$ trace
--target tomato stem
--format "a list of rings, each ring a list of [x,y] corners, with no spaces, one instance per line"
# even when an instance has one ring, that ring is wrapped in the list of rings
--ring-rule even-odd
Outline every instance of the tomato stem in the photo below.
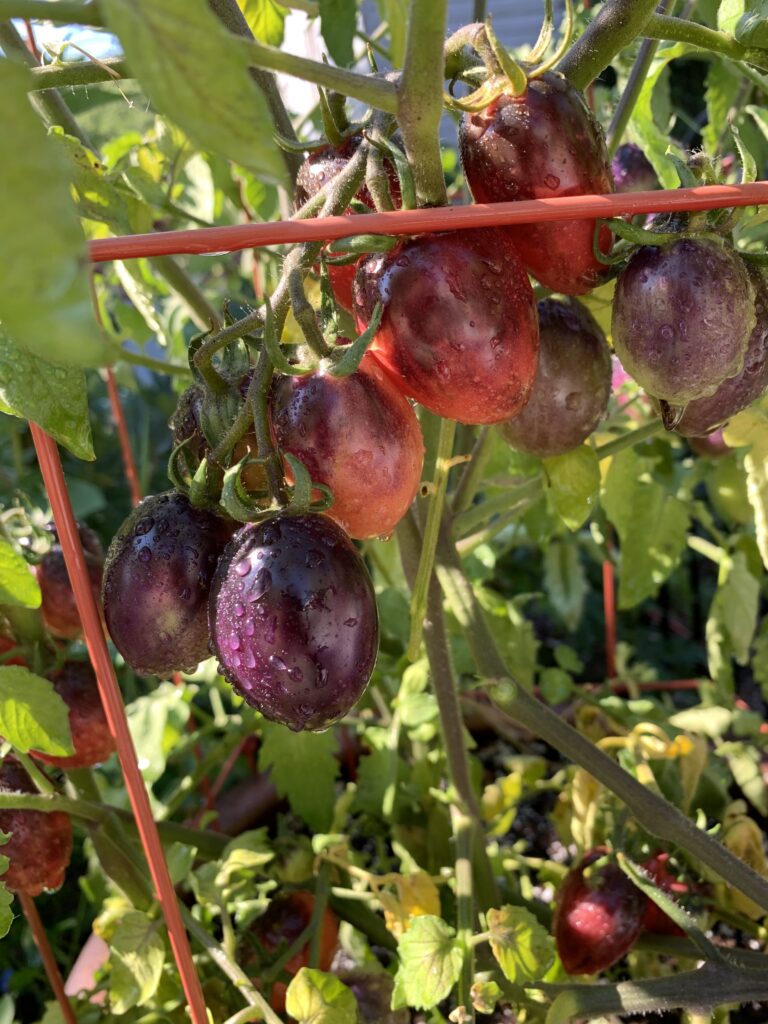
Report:
[[[472,941],[475,919],[472,871],[472,821],[459,807],[451,805],[451,819],[456,847],[455,870],[455,882],[457,937],[463,951],[463,961],[458,983],[458,1003],[465,1007],[466,1012],[473,1015],[470,990],[474,979],[474,947]]]
[[[601,6],[596,16],[582,35],[563,58],[557,68],[564,74],[577,89],[584,90],[611,61],[616,54],[641,34],[646,24],[653,14],[657,5],[657,0],[613,0]]]
[[[61,63],[38,66],[31,69],[33,78],[30,91],[34,91],[115,81],[131,77],[126,61],[121,58],[110,58],[96,62],[87,60],[67,61]]]
[[[48,0],[0,0],[0,19],[4,20],[14,18],[49,21],[65,24],[73,24],[96,27],[107,27],[99,4],[81,2],[81,0],[59,0],[55,8],[51,9],[48,4]]]
[[[729,35],[688,20],[654,13],[647,21],[641,33],[648,38],[684,42],[688,43],[698,48],[721,54],[734,60],[748,60],[764,68],[768,67],[768,62],[763,51],[749,50]]]

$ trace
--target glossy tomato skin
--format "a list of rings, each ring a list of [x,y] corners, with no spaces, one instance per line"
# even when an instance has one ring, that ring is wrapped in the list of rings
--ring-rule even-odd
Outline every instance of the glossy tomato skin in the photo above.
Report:
[[[267,717],[296,731],[325,729],[348,712],[366,689],[378,650],[378,622],[373,585],[362,558],[341,528],[325,515],[307,514],[294,516],[278,515],[257,525],[247,525],[236,533],[220,560],[211,589],[209,608],[211,649],[218,659],[221,672],[243,698]]]
[[[65,562],[64,554],[55,531],[52,526],[50,531],[54,539],[52,546],[36,567],[36,575],[41,592],[41,611],[45,627],[56,638],[71,640],[79,636],[83,630]],[[97,535],[86,524],[78,523],[78,530],[93,594],[99,605],[104,558],[102,547]]]
[[[586,308],[576,300],[548,298],[539,302],[538,307],[541,340],[538,369],[529,401],[520,413],[499,425],[500,433],[512,447],[542,458],[556,456],[577,448],[591,435],[605,415],[611,390],[611,356],[604,333]]]
[[[297,177],[295,200],[297,208],[302,206],[324,186],[344,169],[359,147],[363,136],[355,135],[345,141],[341,147],[325,146],[311,153],[300,167]],[[388,159],[385,163],[388,172],[390,193],[395,208],[399,208],[401,201],[399,181],[394,167]],[[354,198],[372,210],[375,206],[374,200],[364,183],[356,194]]]
[[[36,759],[63,769],[82,768],[90,767],[106,761],[115,750],[115,743],[109,729],[101,701],[95,674],[87,662],[68,662],[51,678],[55,691],[65,702],[69,711],[69,722],[75,754],[67,756],[58,756],[32,751]]]
[[[643,929],[646,899],[616,864],[607,863],[585,876],[585,869],[607,854],[606,848],[595,848],[587,853],[578,864],[570,870],[559,892],[554,924],[554,930],[557,949],[564,968],[570,974],[597,974],[620,960],[630,949]]]
[[[2,848],[2,854],[11,861],[8,870],[0,877],[11,891],[35,897],[47,889],[58,889],[62,884],[71,856],[73,842],[72,829],[69,817],[61,812],[48,813],[26,810],[0,810],[0,832],[10,835],[10,839]],[[0,765],[0,793],[20,792],[35,795],[38,790],[23,767],[12,758],[7,757]]]
[[[417,237],[401,243],[389,253],[373,255],[359,264],[354,289],[354,313],[359,331],[365,328],[378,301],[382,303],[383,315],[372,346],[374,354],[402,392],[436,414],[468,424],[496,423],[515,415],[529,399],[538,361],[539,335],[535,302],[528,278],[507,235],[495,228]]]
[[[756,322],[749,339],[742,369],[737,375],[726,379],[720,384],[712,395],[692,401],[688,404],[677,428],[678,433],[691,438],[709,435],[735,415],[749,406],[768,390],[768,280],[762,271],[746,266],[755,289],[755,304]]]
[[[344,264],[336,264],[329,262],[327,265],[328,275],[335,299],[340,306],[348,312],[352,314],[353,306],[353,288],[357,266],[356,262]]]
[[[682,405],[713,394],[724,381],[741,373],[748,344],[756,322],[754,288],[742,259],[730,249],[706,238],[677,240],[661,246],[644,246],[635,252],[617,280],[612,312],[612,334],[615,351],[625,369],[648,393],[673,405]]]
[[[549,72],[529,81],[527,90],[517,98],[504,93],[481,112],[464,114],[460,128],[460,152],[466,179],[476,203],[492,203],[613,192],[613,184],[609,158],[600,126],[587,107],[581,94],[558,72]],[[542,284],[558,292],[576,296],[590,290],[605,277],[607,270],[593,255],[594,219],[508,226],[501,229],[513,241],[527,270]],[[606,228],[600,234],[601,249],[609,250],[611,234]]]
[[[618,148],[611,161],[611,167],[616,193],[656,190],[660,188],[659,180],[652,166],[640,148],[633,143],[625,143]]]
[[[208,593],[218,559],[232,532],[232,526],[205,510],[194,508],[183,494],[166,492],[145,499],[126,519],[110,545],[105,566],[103,596],[106,623],[116,647],[138,674],[167,676],[178,670],[192,670],[208,656],[207,609]]]
[[[680,883],[669,865],[669,853],[658,853],[644,863],[643,867],[662,891],[676,898],[689,892],[689,887],[684,883]],[[653,934],[680,936],[685,936],[685,931],[651,900],[647,899],[644,920],[644,930]]]
[[[356,540],[389,535],[408,509],[419,487],[423,462],[423,440],[414,410],[370,354],[365,355],[358,370],[347,377],[335,377],[321,371],[302,377],[278,377],[271,394],[271,423],[279,448],[299,458],[315,481],[330,486],[335,500],[327,514]]]

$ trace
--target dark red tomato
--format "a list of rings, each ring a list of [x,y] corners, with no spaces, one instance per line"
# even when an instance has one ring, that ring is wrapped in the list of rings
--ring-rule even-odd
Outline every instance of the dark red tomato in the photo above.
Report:
[[[354,539],[388,536],[411,505],[419,486],[423,461],[423,443],[420,428],[413,409],[370,354],[365,355],[358,371],[342,379],[321,371],[302,377],[278,377],[271,396],[272,427],[279,447],[300,459],[316,482],[329,486],[335,501],[327,513]]]
[[[600,126],[587,107],[581,94],[560,73],[548,72],[529,82],[527,90],[519,97],[503,94],[482,112],[464,115],[460,129],[460,152],[466,178],[476,203],[487,203],[613,192],[613,184],[609,158]],[[551,290],[575,296],[591,290],[608,271],[593,255],[594,220],[580,220],[509,226],[502,229],[513,241],[527,270]],[[606,228],[600,235],[601,250],[608,251],[612,237]]]
[[[662,891],[674,897],[678,897],[690,893],[690,888],[686,883],[680,882],[669,866],[669,853],[659,853],[645,862],[643,866],[646,871]],[[650,933],[663,935],[684,936],[686,932],[676,924],[668,915],[649,899],[646,903],[644,919],[644,929]]]
[[[365,329],[377,301],[383,304],[383,317],[372,346],[375,355],[395,381],[400,390],[436,414],[470,424],[496,423],[515,415],[530,397],[538,361],[539,337],[535,300],[530,284],[509,237],[500,230],[484,229],[417,237],[401,243],[389,253],[373,255],[359,263],[354,290],[354,313],[359,331]]]
[[[357,135],[348,139],[339,149],[330,145],[320,148],[309,155],[299,170],[296,186],[295,201],[297,207],[301,207],[323,187],[343,170],[358,148],[363,136]],[[399,208],[401,201],[399,181],[396,170],[390,162],[386,161],[391,196],[395,207]],[[362,185],[354,197],[372,210],[375,206],[373,199],[366,185]]]
[[[608,863],[585,874],[585,869],[607,855],[606,848],[598,847],[586,853],[580,862],[570,870],[559,892],[554,927],[557,949],[565,970],[571,974],[596,974],[606,969],[623,957],[633,945],[643,928],[647,899],[616,864]]]
[[[258,919],[254,927],[256,942],[265,956],[258,958],[265,962],[271,961],[294,942],[310,924],[315,904],[314,894],[306,890],[296,890],[280,894],[272,899],[264,915]],[[335,952],[338,939],[338,920],[330,910],[325,909],[320,925],[321,933],[317,968],[323,971],[329,971]],[[309,942],[287,961],[283,969],[289,975],[295,975],[301,968],[309,965]],[[285,997],[287,986],[279,981],[272,986],[271,1003],[276,1011],[282,1013],[285,1008]]]
[[[325,515],[277,515],[265,522],[241,528],[226,548],[217,567],[210,594],[209,613],[211,649],[218,658],[220,670],[239,695],[269,718],[296,730],[323,730],[350,710],[366,689],[378,650],[378,621],[373,584],[360,554],[340,527]]]
[[[62,884],[71,856],[73,842],[72,829],[69,817],[61,812],[48,813],[26,810],[0,810],[0,832],[10,835],[10,840],[0,848],[3,856],[10,859],[9,868],[0,878],[11,891],[37,897],[45,889],[58,889]],[[0,765],[0,793],[38,793],[37,789],[23,767],[9,756]]]
[[[0,634],[0,657],[19,646],[16,640],[4,634]],[[26,667],[27,663],[22,657],[14,657],[9,660],[0,662],[3,665],[14,665]]]
[[[51,680],[56,692],[68,706],[70,727],[75,754],[68,756],[55,756],[35,751],[31,751],[37,759],[64,769],[91,767],[108,759],[115,749],[115,743],[109,729],[101,701],[95,675],[90,665],[84,662],[68,662]]]
[[[337,302],[342,308],[351,313],[353,309],[353,287],[357,266],[356,262],[345,264],[336,264],[328,262],[327,266],[329,279],[334,296]]]
[[[111,543],[105,567],[103,593],[106,624],[116,646],[127,662],[141,675],[167,676],[178,670],[191,670],[208,657],[207,604],[210,585],[217,562],[232,531],[232,526],[206,510],[194,508],[184,495],[173,491],[145,498],[125,521]]]
[[[611,166],[616,192],[620,193],[655,190],[660,188],[660,183],[653,167],[638,146],[632,143],[625,143],[618,148],[611,161]]]
[[[35,569],[42,596],[41,611],[45,627],[54,637],[70,640],[80,636],[82,627],[66,566],[63,551],[53,528],[50,529],[55,541]],[[78,529],[94,597],[99,605],[104,558],[102,547],[97,535],[88,527],[78,523]]]

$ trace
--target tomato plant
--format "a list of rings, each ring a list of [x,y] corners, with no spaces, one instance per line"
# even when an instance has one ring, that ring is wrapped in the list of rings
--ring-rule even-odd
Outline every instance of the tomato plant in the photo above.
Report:
[[[518,21],[499,0],[471,4],[478,21],[462,26],[448,1],[264,0],[1,0],[0,5],[0,253],[0,1021],[81,1022],[420,1024],[712,1018],[720,1024],[753,1024],[768,1003],[764,921],[768,908],[764,759],[768,694],[768,307],[765,272],[767,22],[762,5],[731,0],[656,11],[657,0],[543,3],[539,38],[516,38]]]

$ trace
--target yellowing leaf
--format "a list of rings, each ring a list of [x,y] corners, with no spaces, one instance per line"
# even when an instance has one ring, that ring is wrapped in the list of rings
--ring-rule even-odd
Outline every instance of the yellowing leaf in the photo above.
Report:
[[[397,897],[389,893],[380,893],[379,896],[384,912],[386,926],[392,934],[399,937],[408,929],[413,918],[425,915],[440,916],[440,901],[438,889],[428,874],[422,871],[407,875],[396,876]]]

